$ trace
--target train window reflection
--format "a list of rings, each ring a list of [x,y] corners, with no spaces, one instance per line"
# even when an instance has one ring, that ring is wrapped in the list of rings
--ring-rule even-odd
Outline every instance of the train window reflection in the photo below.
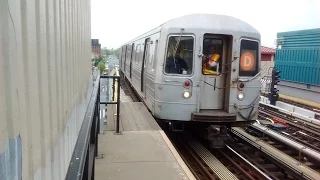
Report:
[[[165,73],[172,74],[185,74],[187,75],[192,74],[193,68],[193,53],[194,41],[194,37],[190,36],[171,36],[168,41],[167,54],[165,66]]]
[[[205,38],[203,44],[203,53],[204,55],[202,61],[202,73],[205,75],[219,75],[221,71],[222,54],[223,50],[222,51],[223,48],[222,39],[214,38]]]

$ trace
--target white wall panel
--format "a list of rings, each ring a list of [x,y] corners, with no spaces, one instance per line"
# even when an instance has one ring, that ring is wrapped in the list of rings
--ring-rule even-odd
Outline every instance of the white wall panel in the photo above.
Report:
[[[1,180],[30,179],[64,179],[90,97],[92,89],[91,64],[91,23],[90,0],[1,0],[0,5],[0,174]]]

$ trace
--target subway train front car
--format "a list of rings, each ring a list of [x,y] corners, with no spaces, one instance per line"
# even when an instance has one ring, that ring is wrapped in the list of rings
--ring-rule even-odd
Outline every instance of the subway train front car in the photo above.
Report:
[[[150,31],[123,45],[120,63],[122,75],[132,86],[154,116],[160,121],[169,121],[171,126],[178,122],[182,124],[187,123],[203,123],[228,127],[245,126],[255,121],[257,117],[260,94],[260,33],[249,24],[234,17],[210,14],[192,14],[173,19]]]

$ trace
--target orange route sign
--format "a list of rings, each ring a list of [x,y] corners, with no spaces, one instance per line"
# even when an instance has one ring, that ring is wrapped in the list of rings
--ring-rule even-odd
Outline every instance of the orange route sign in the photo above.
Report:
[[[242,54],[240,59],[240,63],[241,69],[243,69],[245,71],[252,71],[254,69],[255,65],[255,60],[254,55],[250,52],[246,52]]]

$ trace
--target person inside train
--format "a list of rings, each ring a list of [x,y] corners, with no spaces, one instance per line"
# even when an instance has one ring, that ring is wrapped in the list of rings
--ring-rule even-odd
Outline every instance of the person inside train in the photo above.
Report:
[[[218,74],[218,68],[221,55],[218,52],[216,48],[213,44],[210,44],[208,47],[208,51],[207,55],[204,55],[202,59],[203,73],[203,74],[210,75],[214,75]]]
[[[188,66],[186,62],[181,58],[180,57],[180,48],[178,48],[175,54],[169,55],[167,58],[166,62],[165,71],[166,73],[175,74],[186,74],[188,69]]]

